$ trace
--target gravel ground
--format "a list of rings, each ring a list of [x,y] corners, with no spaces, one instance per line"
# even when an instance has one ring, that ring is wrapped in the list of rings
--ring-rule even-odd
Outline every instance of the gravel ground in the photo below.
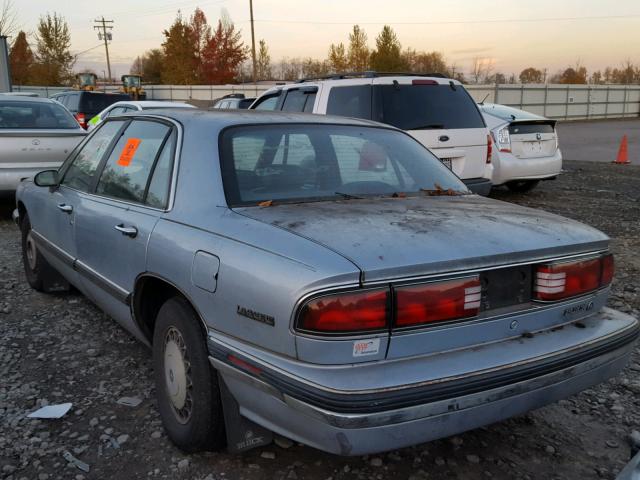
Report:
[[[0,477],[8,479],[100,479],[104,478],[197,479],[410,479],[479,478],[562,479],[614,478],[629,457],[629,433],[640,428],[640,348],[625,371],[608,382],[573,397],[522,416],[447,439],[370,457],[340,458],[286,441],[236,456],[222,452],[184,456],[165,436],[156,407],[149,351],[79,294],[49,295],[33,292],[27,285],[21,265],[18,231],[10,220],[11,205],[0,204],[0,454]],[[555,212],[593,225],[611,235],[618,270],[609,306],[638,315],[640,302],[640,167],[588,163],[566,162],[567,173],[554,182],[546,182],[525,196],[496,190],[496,198]],[[40,406],[71,401],[74,407],[60,420],[31,420],[25,416]],[[89,465],[90,471],[86,473],[63,457],[65,451]],[[123,397],[133,397],[142,401],[135,407],[117,403]]]

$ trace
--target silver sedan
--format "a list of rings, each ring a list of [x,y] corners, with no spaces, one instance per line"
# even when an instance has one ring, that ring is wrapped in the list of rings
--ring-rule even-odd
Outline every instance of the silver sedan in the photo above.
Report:
[[[18,187],[15,217],[21,231],[27,281],[38,290],[53,291],[74,285],[152,350],[158,407],[170,439],[185,451],[223,448],[240,451],[269,443],[274,432],[325,451],[343,455],[361,455],[420,443],[499,421],[568,396],[615,375],[628,361],[640,329],[635,318],[605,307],[615,269],[607,236],[589,226],[555,215],[477,196],[416,140],[398,129],[366,121],[326,116],[256,112],[205,112],[174,109],[107,118],[59,169],[44,172]]]
[[[61,105],[51,99],[25,97],[27,96],[0,95],[0,195],[12,195],[21,179],[31,177],[40,171],[59,167],[65,159],[86,134],[71,114]]]

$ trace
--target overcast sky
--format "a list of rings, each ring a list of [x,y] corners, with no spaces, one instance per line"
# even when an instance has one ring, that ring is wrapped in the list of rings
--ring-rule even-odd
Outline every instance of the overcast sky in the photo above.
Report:
[[[347,42],[352,24],[359,23],[368,34],[370,47],[375,45],[375,37],[385,23],[391,25],[398,35],[403,47],[442,52],[450,63],[455,63],[458,69],[468,72],[475,57],[493,60],[496,72],[517,73],[526,67],[547,68],[552,73],[579,60],[591,71],[610,65],[617,66],[627,58],[640,64],[640,0],[538,0],[534,2],[497,0],[458,0],[454,2],[442,0],[254,0],[256,39],[265,39],[275,62],[283,56],[325,58],[330,43]],[[71,27],[72,53],[82,52],[100,44],[92,21],[101,16],[114,21],[113,41],[110,47],[114,76],[126,73],[135,56],[160,45],[163,40],[162,31],[170,26],[179,8],[188,17],[198,5],[204,11],[210,23],[215,24],[223,7],[242,31],[245,41],[250,45],[249,0],[111,0],[107,1],[51,0],[14,0],[21,28],[33,33],[39,15],[54,11],[63,15]],[[103,47],[79,55],[77,66],[94,68],[99,74],[106,67]]]

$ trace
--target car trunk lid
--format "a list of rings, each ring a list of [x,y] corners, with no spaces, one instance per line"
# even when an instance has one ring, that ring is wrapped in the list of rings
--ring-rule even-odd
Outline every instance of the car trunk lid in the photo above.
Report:
[[[472,195],[454,197],[414,197],[398,199],[383,198],[278,205],[267,208],[252,207],[237,209],[239,213],[294,233],[320,244],[352,261],[361,271],[362,282],[366,283],[485,268],[546,259],[551,257],[588,252],[608,248],[608,237],[597,230],[583,224],[545,212]]]
[[[525,121],[512,121],[509,126],[509,131],[511,142],[511,152],[515,157],[524,159],[531,158],[546,157],[554,155],[557,148],[557,139],[555,129],[555,121],[551,120],[540,120],[538,121],[529,120]]]
[[[65,131],[55,130],[42,130],[38,131],[26,130],[5,130],[0,132],[0,150],[2,154],[0,158],[0,168],[46,168],[56,166],[64,161],[68,155],[83,138],[86,134],[78,130]]]

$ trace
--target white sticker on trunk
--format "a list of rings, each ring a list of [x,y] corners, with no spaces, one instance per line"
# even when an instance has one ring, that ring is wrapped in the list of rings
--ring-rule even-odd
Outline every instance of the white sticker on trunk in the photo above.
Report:
[[[379,337],[374,339],[360,340],[355,341],[353,347],[353,356],[358,357],[377,354],[379,351],[380,345],[380,341]]]

